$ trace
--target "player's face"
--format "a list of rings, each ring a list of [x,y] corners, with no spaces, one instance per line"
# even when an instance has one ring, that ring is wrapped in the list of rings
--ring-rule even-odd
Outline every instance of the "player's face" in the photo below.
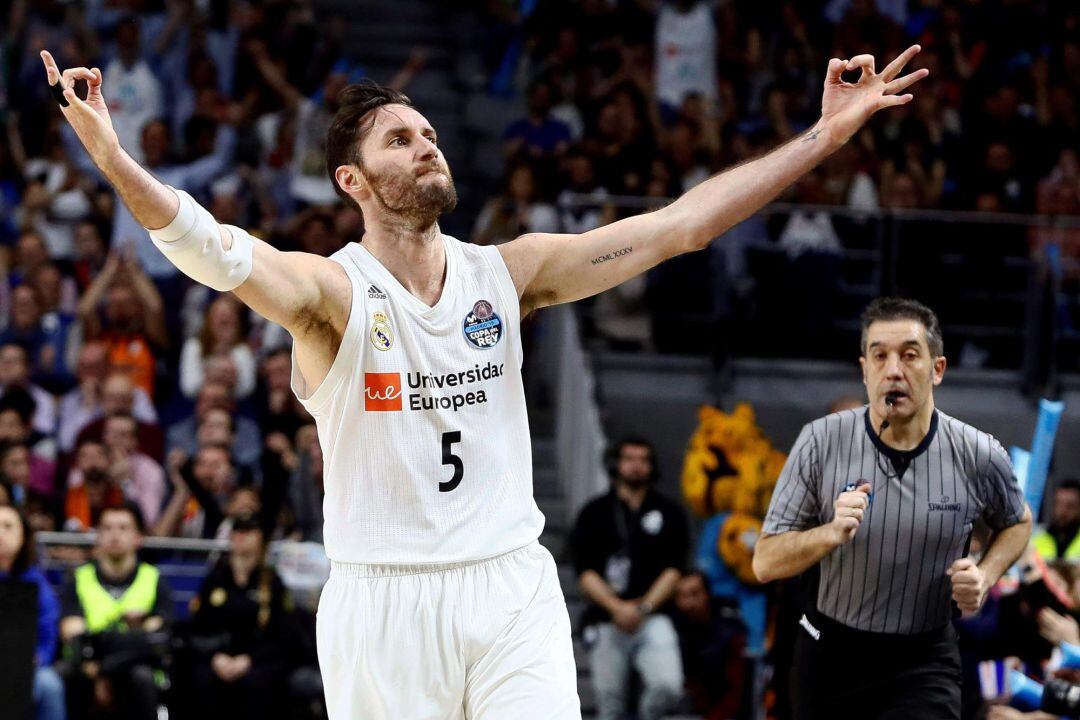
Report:
[[[927,341],[925,327],[916,320],[876,321],[868,328],[866,353],[860,360],[870,403],[881,415],[892,418],[911,418],[931,400],[933,386],[940,384],[945,370],[945,357],[932,357]],[[894,401],[890,406],[886,399]]]
[[[457,202],[456,191],[449,168],[437,144],[435,131],[420,113],[406,106],[390,105],[377,109],[373,125],[361,144],[362,174],[369,196],[383,213],[406,218],[419,224],[432,223],[442,214],[453,209]]]

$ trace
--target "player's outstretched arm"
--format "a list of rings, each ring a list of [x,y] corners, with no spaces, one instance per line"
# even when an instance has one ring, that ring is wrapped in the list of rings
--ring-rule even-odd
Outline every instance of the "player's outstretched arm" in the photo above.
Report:
[[[284,326],[300,341],[311,335],[330,337],[330,361],[337,349],[332,337],[339,337],[347,321],[351,300],[351,285],[339,264],[312,254],[281,252],[238,228],[220,225],[187,195],[161,183],[127,154],[118,141],[102,93],[102,76],[99,68],[70,68],[61,73],[49,51],[41,51],[50,86],[61,88],[63,101],[58,97],[62,112],[97,167],[116,190],[136,220],[151,231],[159,248],[186,274],[215,289],[234,292],[240,300],[265,317]],[[76,80],[86,80],[89,90],[84,101],[73,90]],[[318,377],[318,362],[311,375]]]
[[[521,298],[523,313],[543,306],[576,300],[604,291],[675,255],[705,248],[715,238],[754,213],[842,145],[878,110],[910,102],[913,96],[902,92],[929,73],[924,69],[900,77],[901,70],[921,49],[916,45],[909,48],[878,74],[873,56],[861,54],[849,60],[833,59],[829,62],[822,100],[822,116],[811,129],[765,156],[726,171],[693,188],[669,206],[654,212],[629,218],[580,235],[529,234],[500,247]],[[861,68],[861,78],[853,84],[841,80],[842,72]]]

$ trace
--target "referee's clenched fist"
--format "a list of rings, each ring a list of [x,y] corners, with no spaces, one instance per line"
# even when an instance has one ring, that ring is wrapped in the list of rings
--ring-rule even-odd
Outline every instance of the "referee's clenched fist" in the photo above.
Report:
[[[972,559],[965,557],[956,560],[947,571],[952,585],[952,596],[959,609],[966,613],[975,613],[981,607],[989,587],[984,573]]]
[[[831,524],[836,533],[836,545],[848,543],[854,537],[869,505],[869,499],[870,487],[869,483],[863,483],[854,490],[842,492],[834,502],[834,517]]]

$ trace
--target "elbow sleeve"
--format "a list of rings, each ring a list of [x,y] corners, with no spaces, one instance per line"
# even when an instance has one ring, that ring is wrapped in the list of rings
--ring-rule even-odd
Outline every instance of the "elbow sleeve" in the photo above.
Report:
[[[222,292],[233,291],[251,275],[254,238],[241,228],[229,225],[219,226],[211,214],[185,192],[169,186],[179,199],[179,210],[173,220],[165,227],[148,231],[156,247],[180,270],[195,281]],[[224,227],[232,238],[231,248],[225,250],[222,243],[219,227]]]

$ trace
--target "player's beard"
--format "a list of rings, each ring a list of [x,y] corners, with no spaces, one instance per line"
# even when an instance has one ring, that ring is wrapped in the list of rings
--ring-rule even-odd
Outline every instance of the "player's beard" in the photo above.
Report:
[[[424,175],[418,177],[395,168],[384,171],[369,169],[365,176],[377,201],[390,214],[417,228],[426,228],[434,224],[443,213],[453,210],[457,203],[456,189],[448,169],[443,165],[434,169],[448,179],[445,184],[426,180]]]

